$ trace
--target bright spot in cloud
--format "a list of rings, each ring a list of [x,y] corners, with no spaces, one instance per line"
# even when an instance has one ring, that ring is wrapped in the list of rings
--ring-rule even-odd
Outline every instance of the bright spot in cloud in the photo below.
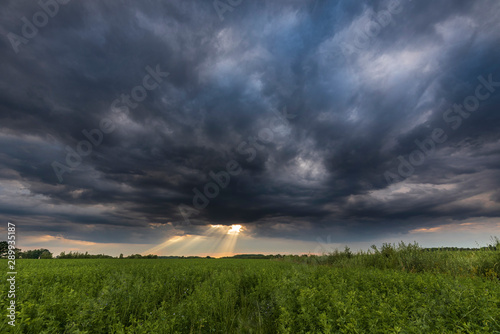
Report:
[[[232,225],[228,232],[226,233],[231,234],[237,234],[241,231],[242,227],[241,225]]]

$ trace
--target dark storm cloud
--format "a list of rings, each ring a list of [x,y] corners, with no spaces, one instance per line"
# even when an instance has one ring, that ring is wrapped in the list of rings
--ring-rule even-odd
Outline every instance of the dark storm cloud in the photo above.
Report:
[[[413,229],[477,217],[499,217],[500,143],[500,86],[454,131],[443,117],[445,111],[474,93],[480,76],[500,82],[499,4],[495,1],[318,1],[243,2],[220,18],[211,1],[68,2],[26,43],[19,44],[16,54],[7,34],[22,36],[23,16],[30,20],[41,8],[34,2],[3,2],[1,14],[0,93],[1,217],[25,224],[27,230],[98,242],[142,242],[159,240],[172,231],[171,226],[197,234],[197,225],[246,223],[254,235],[314,240],[327,230],[341,240],[367,239],[391,231],[404,234]],[[192,225],[184,225],[178,205],[193,206],[193,188],[201,190],[211,180],[210,173],[225,170],[230,160],[237,161],[242,171],[202,210],[189,216]],[[85,139],[82,130],[98,129],[103,118],[112,119],[115,130],[103,136],[103,141],[59,182],[51,164],[55,161],[66,164],[66,145],[74,149]],[[388,185],[384,172],[397,173],[399,155],[408,160],[418,141],[431,137],[434,128],[444,129],[447,139],[408,177]],[[157,67],[170,74],[129,112],[113,112],[111,104],[143,82],[148,67]],[[361,48],[353,42],[374,22],[380,22],[380,13],[390,13],[390,22],[373,31]],[[150,227],[159,223],[169,227],[162,235]]]

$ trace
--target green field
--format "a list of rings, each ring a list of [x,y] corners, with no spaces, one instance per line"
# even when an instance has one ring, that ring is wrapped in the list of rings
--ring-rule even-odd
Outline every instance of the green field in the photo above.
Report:
[[[348,252],[340,252],[323,257],[289,257],[269,260],[231,259],[148,259],[18,260],[16,290],[17,316],[15,329],[8,325],[5,316],[0,326],[0,333],[302,333],[500,333],[500,283],[495,273],[487,268],[479,269],[482,263],[491,264],[496,271],[500,252],[419,252],[416,259],[405,253],[406,261],[397,251],[393,254],[370,254],[353,255]],[[2,283],[2,310],[6,314],[7,300],[5,279]],[[430,268],[416,267],[420,260]],[[0,262],[6,268],[6,260]]]

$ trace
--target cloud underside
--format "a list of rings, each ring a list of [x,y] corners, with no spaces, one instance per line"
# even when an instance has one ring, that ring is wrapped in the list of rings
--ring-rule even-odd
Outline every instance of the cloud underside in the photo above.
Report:
[[[40,9],[37,4],[2,3],[0,26],[4,36],[0,44],[0,218],[21,223],[28,232],[94,242],[148,243],[183,233],[195,234],[206,224],[244,224],[253,236],[314,240],[326,230],[340,240],[365,240],[388,233],[403,233],[468,220],[491,221],[500,216],[500,87],[484,87],[480,92],[488,95],[472,113],[445,112],[476,94],[477,86],[489,80],[500,81],[499,5],[498,1],[402,1],[397,10],[387,1],[318,1],[244,2],[219,16],[211,1],[192,1],[100,3],[96,1],[74,2],[59,6],[59,12],[15,53],[6,35],[9,31],[21,35],[22,16],[29,18]],[[110,106],[124,94],[131,95],[155,66],[170,74],[140,102],[118,111]],[[98,129],[105,118],[115,126],[75,167],[68,166],[67,154],[87,138],[83,132]],[[218,192],[204,208],[193,206],[194,194],[214,191],[214,174],[230,176],[227,186],[218,185]],[[441,129],[446,141],[428,146],[428,152],[418,144],[433,138],[434,129]],[[69,167],[60,183],[53,167],[54,161]],[[423,160],[407,171],[400,164],[413,156]],[[237,164],[239,173],[228,173],[229,162]]]

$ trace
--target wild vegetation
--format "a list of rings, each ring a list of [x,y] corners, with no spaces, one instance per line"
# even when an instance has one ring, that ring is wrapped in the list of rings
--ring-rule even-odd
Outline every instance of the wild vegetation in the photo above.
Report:
[[[498,333],[500,329],[500,289],[499,274],[500,246],[498,242],[492,248],[461,252],[448,250],[428,251],[415,244],[385,245],[357,255],[347,249],[320,256],[276,256],[270,259],[99,259],[35,260],[23,259],[17,261],[16,328],[9,327],[4,319],[0,324],[0,333],[283,333]],[[3,292],[0,306],[4,311],[8,304]],[[7,281],[1,281],[2,291],[6,291]]]
[[[369,251],[354,254],[347,246],[344,251],[336,250],[332,252],[318,256],[314,255],[288,255],[283,257],[283,261],[288,261],[301,263],[330,265],[339,268],[371,268],[400,270],[411,273],[424,272],[446,274],[453,276],[459,276],[482,277],[494,279],[500,279],[500,240],[495,237],[492,243],[486,247],[469,250],[446,248],[442,249],[436,248],[426,249],[420,247],[417,243],[409,244],[401,242],[397,245],[384,243],[380,249],[373,245]]]

